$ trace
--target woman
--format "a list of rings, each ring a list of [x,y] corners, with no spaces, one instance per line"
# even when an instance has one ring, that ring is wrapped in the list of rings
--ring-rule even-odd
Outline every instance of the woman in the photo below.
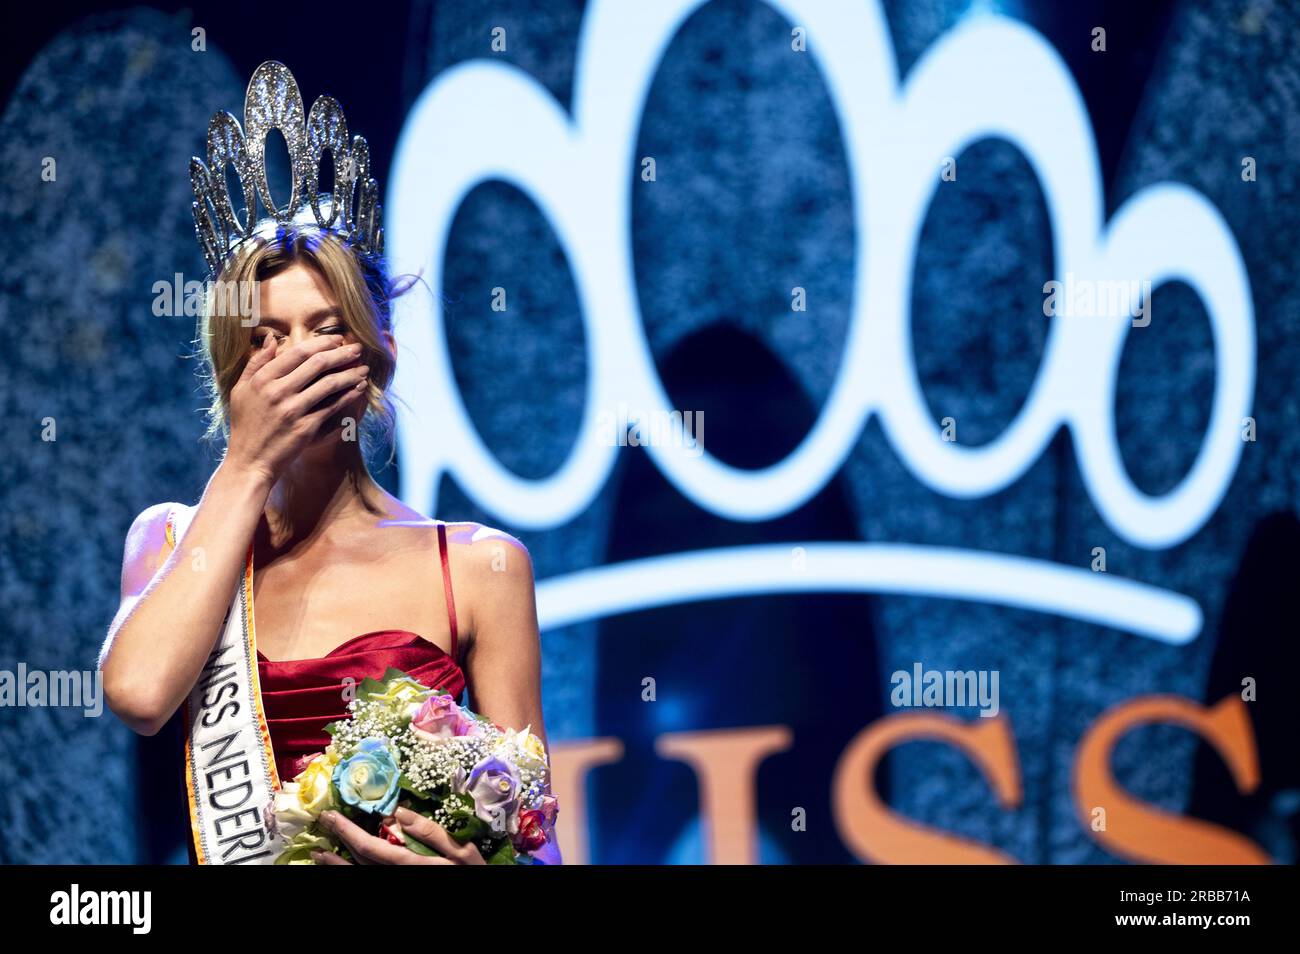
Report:
[[[335,151],[339,213],[309,189],[314,215],[291,205],[271,211],[273,220],[244,230],[206,190],[215,179],[196,179],[196,193],[220,218],[215,224],[196,208],[200,237],[218,282],[214,287],[256,288],[256,317],[230,311],[211,291],[199,329],[214,428],[227,436],[226,451],[195,508],[165,502],[144,510],[128,530],[122,572],[122,599],[100,659],[106,702],[135,732],[152,736],[185,702],[192,711],[186,750],[192,826],[206,861],[230,860],[229,829],[261,817],[262,805],[231,805],[264,774],[268,788],[290,779],[329,742],[323,726],[345,715],[349,686],[394,667],[459,696],[468,685],[474,710],[505,726],[528,727],[546,744],[540,698],[540,655],[531,563],[526,549],[510,535],[480,525],[429,520],[379,487],[367,470],[361,441],[388,433],[392,418],[386,391],[397,360],[390,315],[397,289],[385,275],[373,179],[366,182],[364,163],[344,163]],[[484,863],[476,845],[460,845],[430,819],[397,810],[404,830],[442,855],[431,858],[371,835],[335,812],[321,818],[361,863]],[[201,741],[202,725],[240,711],[238,657],[223,640],[236,622],[246,627],[249,652],[247,726],[265,742],[266,757],[231,761],[229,740]],[[271,67],[282,97],[288,72],[278,64],[263,64],[250,84],[247,134],[255,135],[254,100]],[[264,178],[259,148],[238,172]],[[363,193],[354,216],[349,209],[353,184]],[[317,863],[348,863],[335,855],[316,855]],[[558,861],[552,841],[539,860]]]

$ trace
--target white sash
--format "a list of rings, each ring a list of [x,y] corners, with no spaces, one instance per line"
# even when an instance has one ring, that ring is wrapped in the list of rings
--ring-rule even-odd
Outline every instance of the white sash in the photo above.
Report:
[[[268,727],[262,708],[253,620],[253,549],[250,543],[244,574],[235,592],[218,640],[185,704],[185,770],[194,853],[199,864],[271,864],[284,848],[283,840],[268,833],[266,823],[274,793],[280,789]],[[174,547],[182,538],[197,508],[177,507],[168,515],[167,535]]]

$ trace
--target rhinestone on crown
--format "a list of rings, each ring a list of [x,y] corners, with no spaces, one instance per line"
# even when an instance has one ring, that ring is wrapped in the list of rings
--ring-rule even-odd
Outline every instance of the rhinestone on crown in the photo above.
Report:
[[[196,199],[192,204],[197,237],[212,276],[216,276],[241,243],[256,235],[270,235],[282,224],[315,225],[338,232],[364,253],[382,254],[383,240],[377,182],[370,174],[368,142],[358,134],[349,142],[346,120],[339,102],[329,95],[320,95],[306,114],[297,82],[284,63],[268,60],[255,69],[246,92],[244,127],[227,111],[218,111],[208,124],[206,165],[198,156],[190,160],[190,176]],[[271,198],[265,159],[266,135],[273,129],[281,132],[288,149],[292,179],[288,204],[277,208]],[[329,150],[334,172],[334,194],[318,192],[322,157]],[[226,180],[226,166],[232,166],[246,205],[236,215]],[[259,220],[255,212],[259,201],[266,214]]]

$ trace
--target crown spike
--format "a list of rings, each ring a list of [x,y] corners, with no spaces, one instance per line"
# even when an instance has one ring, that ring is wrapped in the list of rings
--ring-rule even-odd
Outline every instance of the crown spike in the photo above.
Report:
[[[255,219],[254,184],[244,133],[235,117],[228,112],[222,111],[213,116],[208,129],[208,171],[211,177],[210,183],[212,206],[225,231],[224,239],[241,238],[246,236]],[[244,205],[242,222],[236,211],[227,187],[226,166],[233,166],[239,183]]]
[[[295,79],[284,65],[275,61],[267,61],[260,65],[251,78],[246,96],[245,125],[247,132],[247,151],[255,172],[255,183],[260,201],[272,216],[282,224],[290,223],[298,209],[302,194],[305,137],[304,128],[305,117],[302,97]],[[276,206],[270,192],[265,159],[266,138],[271,130],[279,130],[288,148],[292,183],[289,202],[284,206]]]
[[[241,242],[265,231],[272,224],[310,224],[339,234],[364,253],[383,254],[377,182],[371,177],[368,144],[359,134],[351,139],[342,107],[333,96],[319,95],[308,114],[295,78],[284,64],[268,59],[253,72],[246,93],[243,128],[231,112],[219,111],[212,118],[208,127],[206,164],[196,156],[190,160],[190,177],[196,200],[192,208],[198,240],[212,276],[216,276]],[[289,154],[291,180],[288,203],[278,207],[272,200],[266,165],[266,137],[272,129],[281,132]],[[319,193],[321,164],[327,151],[333,168],[333,187],[330,193]],[[241,190],[243,207],[237,212],[228,187],[227,168],[233,168]],[[257,212],[259,201],[266,215],[260,221]]]
[[[351,146],[349,142],[347,124],[340,105],[333,97],[322,95],[314,103],[308,116],[306,134],[308,161],[306,165],[306,195],[318,225],[323,228],[332,228],[336,220],[347,222],[346,212],[339,220],[339,202],[334,199],[340,195],[347,196],[351,188]],[[326,149],[330,154],[334,175],[333,192],[328,194],[331,200],[328,219],[324,217],[321,208],[321,197],[318,192],[321,160]]]

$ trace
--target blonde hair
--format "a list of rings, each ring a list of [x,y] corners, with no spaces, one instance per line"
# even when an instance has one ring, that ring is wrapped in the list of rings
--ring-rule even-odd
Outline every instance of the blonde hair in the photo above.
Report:
[[[392,331],[392,302],[414,283],[394,283],[388,276],[381,256],[361,252],[339,234],[310,225],[289,224],[245,240],[209,286],[199,321],[197,345],[201,362],[201,376],[209,400],[207,438],[229,440],[229,397],[251,355],[250,328],[243,320],[248,315],[251,298],[242,292],[296,264],[304,264],[319,273],[339,303],[342,323],[363,348],[360,360],[370,366],[366,411],[361,421],[362,455],[367,458],[384,443],[390,444],[388,463],[396,453],[391,443],[395,415],[387,390],[395,372],[395,361],[383,336]]]

